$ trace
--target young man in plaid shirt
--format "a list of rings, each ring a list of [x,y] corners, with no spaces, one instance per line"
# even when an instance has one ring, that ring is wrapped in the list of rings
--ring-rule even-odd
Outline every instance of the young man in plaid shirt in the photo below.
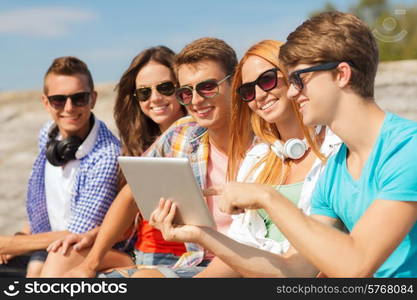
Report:
[[[1,262],[10,266],[17,264],[24,268],[28,262],[27,277],[38,277],[47,254],[45,250],[50,243],[70,232],[83,233],[100,225],[109,207],[117,193],[117,157],[120,152],[120,145],[118,140],[110,131],[103,122],[95,118],[91,111],[95,105],[97,97],[90,71],[84,62],[74,57],[60,57],[53,61],[44,78],[44,88],[41,102],[52,119],[41,130],[39,138],[39,153],[32,170],[28,185],[27,200],[28,223],[22,231],[13,236],[0,236]],[[14,257],[25,253],[29,261],[23,257]]]
[[[189,44],[177,55],[175,65],[180,87],[176,92],[177,98],[181,104],[186,106],[190,116],[184,117],[172,125],[147,151],[146,156],[165,157],[188,157],[197,180],[202,188],[215,184],[224,183],[226,178],[228,138],[229,133],[231,85],[233,75],[237,60],[234,50],[222,40],[211,38],[201,38]],[[106,217],[92,248],[79,251],[92,243],[85,240],[86,235],[79,237],[80,243],[74,245],[78,250],[79,256],[87,255],[80,264],[75,255],[64,256],[59,253],[50,254],[48,258],[48,265],[54,257],[54,264],[60,266],[63,270],[63,264],[72,265],[79,265],[69,272],[61,274],[43,272],[45,276],[86,277],[94,277],[99,269],[103,258],[133,222],[138,211],[129,187],[125,185],[115,200]],[[188,252],[179,259],[174,268],[182,273],[177,276],[191,277],[202,270],[213,257],[194,244],[188,244],[187,248]],[[164,239],[157,229],[152,228],[152,233],[144,237],[139,235],[136,248],[144,252],[153,251],[149,245],[156,246],[159,240]],[[215,221],[219,230],[226,231],[231,222],[231,217],[220,212],[215,201],[212,197],[208,202],[209,209],[213,213]],[[170,276],[175,274],[156,271],[156,276]],[[67,241],[65,247],[72,243]],[[120,276],[120,274],[112,274],[111,276]],[[93,237],[89,233],[88,238]]]

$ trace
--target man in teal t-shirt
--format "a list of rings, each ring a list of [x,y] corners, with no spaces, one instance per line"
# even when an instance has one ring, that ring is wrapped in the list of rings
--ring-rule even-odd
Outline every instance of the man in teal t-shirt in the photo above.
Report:
[[[386,113],[382,128],[370,155],[365,163],[359,178],[353,179],[347,168],[347,156],[348,148],[344,144],[336,155],[329,160],[324,175],[320,178],[313,196],[311,213],[340,219],[351,232],[358,221],[375,199],[384,199],[394,201],[417,201],[417,159],[413,159],[417,148],[417,123],[403,119],[391,113]],[[416,222],[400,244],[373,276],[377,277],[417,277],[417,225]],[[372,243],[372,239],[368,242]]]
[[[317,15],[306,21],[287,37],[287,42],[281,47],[279,56],[288,74],[289,87],[287,96],[295,101],[306,125],[327,125],[344,143],[338,153],[328,160],[326,169],[313,194],[311,216],[306,216],[287,198],[269,186],[257,184],[239,183],[230,183],[212,189],[206,193],[222,195],[219,206],[224,212],[239,213],[244,209],[264,209],[274,223],[287,238],[294,248],[289,251],[291,255],[256,258],[257,267],[277,276],[302,276],[304,269],[314,267],[321,276],[342,277],[417,277],[417,140],[417,123],[383,111],[376,103],[374,97],[374,84],[378,63],[378,48],[374,37],[368,27],[354,15],[337,12],[328,12]]]

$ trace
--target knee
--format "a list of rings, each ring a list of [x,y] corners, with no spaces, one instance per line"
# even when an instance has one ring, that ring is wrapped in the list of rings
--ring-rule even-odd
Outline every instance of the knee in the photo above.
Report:
[[[46,278],[50,278],[63,277],[63,274],[71,269],[80,263],[81,263],[84,258],[85,257],[80,255],[75,251],[70,251],[67,255],[63,255],[58,252],[50,252],[41,271],[40,277]]]
[[[42,267],[43,269],[44,263],[45,262],[37,261],[32,261],[28,264],[27,269],[26,278],[37,278],[41,277]]]

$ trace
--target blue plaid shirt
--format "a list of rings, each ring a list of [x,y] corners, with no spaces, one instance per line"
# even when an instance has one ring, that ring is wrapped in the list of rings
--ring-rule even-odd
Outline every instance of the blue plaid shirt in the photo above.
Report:
[[[80,233],[88,231],[101,224],[106,213],[117,193],[117,173],[118,169],[117,158],[120,153],[120,144],[118,140],[110,131],[102,121],[96,120],[99,124],[99,128],[96,141],[90,153],[80,159],[80,164],[78,169],[71,199],[71,219],[67,229],[68,230],[75,233]],[[27,212],[32,234],[51,231],[47,210],[45,191],[45,179],[46,145],[48,138],[48,131],[51,124],[49,121],[41,130],[39,138],[39,154],[33,166],[28,185],[27,200]]]

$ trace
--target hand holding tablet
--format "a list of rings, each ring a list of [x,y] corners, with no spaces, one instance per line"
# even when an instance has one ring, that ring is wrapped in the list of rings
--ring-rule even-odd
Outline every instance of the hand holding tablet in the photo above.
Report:
[[[200,188],[194,176],[187,158],[134,157],[120,156],[118,159],[119,163],[134,196],[136,202],[141,212],[145,219],[149,220],[151,214],[158,206],[161,197],[168,199],[172,199],[176,204],[177,208],[174,220],[174,224],[182,225],[183,224],[201,226],[216,227],[213,218],[208,209]]]

